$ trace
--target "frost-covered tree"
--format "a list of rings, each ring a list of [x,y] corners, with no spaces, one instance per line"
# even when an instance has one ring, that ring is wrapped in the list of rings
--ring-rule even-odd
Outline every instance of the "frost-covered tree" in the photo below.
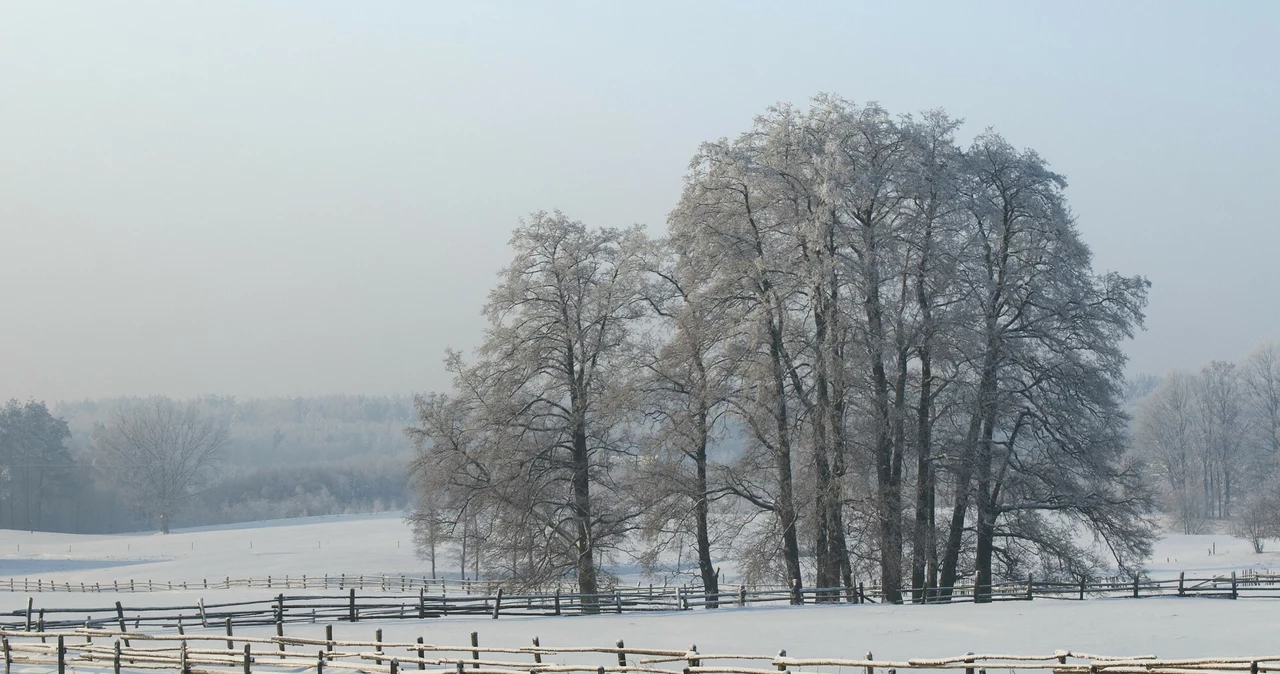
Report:
[[[626,485],[617,479],[634,461],[627,423],[635,411],[627,378],[632,326],[645,310],[641,288],[642,265],[629,240],[640,235],[637,230],[591,229],[560,214],[538,212],[516,230],[510,242],[515,257],[504,270],[485,307],[489,327],[474,364],[466,365],[454,354],[448,361],[456,381],[452,396],[429,396],[418,400],[419,425],[409,430],[419,450],[414,469],[437,478],[423,482],[423,488],[448,487],[457,513],[465,509],[489,518],[488,559],[522,561],[527,554],[534,567],[523,574],[520,566],[509,570],[527,580],[549,579],[571,571],[582,594],[598,592],[600,556],[631,527],[635,517]]]
[[[454,394],[420,400],[419,470],[467,505],[483,498],[494,520],[511,519],[497,545],[513,545],[529,512],[546,532],[573,532],[573,555],[540,555],[558,569],[571,557],[583,588],[593,587],[586,559],[644,509],[649,560],[671,541],[692,541],[703,586],[713,596],[712,502],[743,518],[731,551],[748,581],[786,582],[799,602],[806,581],[832,602],[858,577],[874,579],[889,602],[942,596],[975,569],[982,584],[1031,572],[1047,577],[1075,577],[1140,557],[1152,537],[1143,517],[1150,498],[1128,456],[1121,343],[1142,325],[1146,279],[1096,273],[1065,200],[1065,181],[1032,151],[1016,149],[994,132],[983,133],[966,151],[954,143],[955,122],[937,110],[912,118],[822,95],[808,107],[770,107],[744,134],[700,146],[662,240],[642,242],[638,234],[594,233],[546,215],[516,233],[517,258],[486,309],[493,324],[474,366],[453,360]],[[718,427],[742,429],[733,458],[717,463],[708,451]],[[632,444],[642,448],[627,477],[646,498],[627,498],[617,484],[619,459]],[[646,275],[633,272],[635,250],[645,250]]]
[[[1252,422],[1251,427],[1255,431],[1260,450],[1264,453],[1268,469],[1274,469],[1274,462],[1280,458],[1280,343],[1269,342],[1260,346],[1247,358],[1242,367],[1242,373],[1248,412]]]
[[[736,462],[724,470],[725,488],[746,503],[772,516],[771,526],[763,530],[764,538],[747,549],[768,551],[763,560],[781,558],[781,577],[798,593],[803,585],[794,474],[802,429],[794,385],[792,352],[798,347],[790,322],[797,302],[802,300],[793,271],[792,228],[768,210],[777,201],[770,192],[772,186],[759,180],[758,158],[764,151],[760,134],[749,134],[735,142],[706,143],[695,156],[681,201],[671,216],[670,236],[685,256],[684,264],[716,271],[708,294],[727,309],[729,323],[739,326],[736,339],[727,347],[738,365],[737,393],[729,400],[736,417],[749,429],[751,441]]]
[[[646,481],[649,545],[643,557],[651,567],[659,565],[663,556],[687,543],[693,548],[707,606],[718,606],[719,572],[712,559],[717,526],[711,509],[728,492],[719,483],[718,474],[724,468],[712,459],[712,446],[723,433],[736,363],[726,347],[735,331],[724,303],[709,292],[715,270],[697,263],[698,257],[677,254],[674,245],[664,240],[651,241],[644,252],[648,280],[644,293],[653,318],[637,341],[635,353],[636,382],[646,422],[642,476]]]
[[[195,490],[203,485],[222,456],[229,431],[230,419],[224,415],[206,412],[196,400],[183,404],[163,396],[122,402],[110,414],[108,423],[96,425],[93,433],[94,443],[104,463],[125,494],[144,515],[154,519],[160,532],[167,534],[174,515]]]
[[[1201,472],[1204,501],[1207,517],[1230,518],[1234,486],[1238,484],[1240,474],[1244,469],[1246,446],[1246,422],[1242,387],[1238,370],[1233,363],[1214,361],[1202,368],[1195,380],[1194,389],[1201,447]]]
[[[1184,372],[1175,371],[1168,374],[1143,401],[1137,412],[1135,438],[1137,446],[1161,484],[1164,511],[1174,516],[1185,534],[1198,533],[1205,518],[1205,506],[1200,490],[1200,463],[1201,449],[1195,405],[1195,381]]]

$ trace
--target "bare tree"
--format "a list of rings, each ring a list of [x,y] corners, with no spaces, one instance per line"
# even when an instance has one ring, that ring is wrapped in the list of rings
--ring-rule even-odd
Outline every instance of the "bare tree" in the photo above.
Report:
[[[1242,372],[1252,425],[1259,435],[1262,447],[1269,455],[1270,463],[1280,457],[1280,343],[1271,342],[1259,346],[1246,360],[1242,368]]]
[[[740,372],[736,395],[729,401],[735,414],[750,431],[752,441],[737,463],[724,471],[726,488],[746,503],[775,517],[774,535],[763,549],[781,552],[784,579],[794,590],[793,601],[798,601],[803,584],[798,527],[799,516],[794,479],[796,446],[801,440],[791,353],[796,346],[789,322],[800,294],[790,270],[792,263],[791,228],[768,211],[768,205],[776,201],[759,179],[759,157],[764,151],[758,134],[745,134],[738,142],[705,143],[693,161],[681,201],[671,216],[671,234],[693,266],[716,270],[710,293],[729,307],[729,321],[740,326],[740,338],[729,346]]]
[[[1266,539],[1280,537],[1280,484],[1271,482],[1254,491],[1242,500],[1240,511],[1231,531],[1235,537],[1249,541],[1255,553],[1261,554],[1264,550]]]
[[[1200,533],[1205,516],[1204,502],[1199,493],[1201,449],[1193,378],[1184,372],[1175,371],[1168,374],[1144,400],[1137,413],[1135,438],[1138,449],[1163,483],[1164,510],[1175,517],[1185,534]]]
[[[645,414],[651,430],[647,437],[643,472],[653,486],[648,505],[647,532],[654,543],[644,555],[647,566],[657,567],[659,557],[673,545],[679,546],[691,538],[708,607],[718,607],[719,573],[712,560],[713,531],[712,506],[729,491],[713,483],[719,468],[710,458],[711,446],[723,429],[722,419],[727,415],[734,364],[725,347],[734,331],[726,319],[725,305],[708,293],[714,270],[696,264],[697,256],[677,255],[668,241],[653,241],[645,258],[650,282],[645,285],[645,296],[653,314],[652,329],[639,340],[636,357]]]
[[[230,420],[227,416],[206,414],[196,400],[182,404],[162,396],[123,403],[111,413],[109,423],[96,425],[93,434],[95,445],[105,464],[126,495],[145,516],[154,517],[160,532],[168,533],[173,517],[189,495],[209,478],[214,467],[220,459],[229,433]]]
[[[484,310],[491,323],[473,366],[450,354],[448,367],[455,375],[454,396],[428,396],[417,401],[420,425],[408,430],[419,450],[414,469],[421,475],[438,476],[422,485],[444,484],[450,491],[454,517],[468,512],[484,519],[471,523],[495,532],[485,545],[488,560],[520,560],[535,539],[541,552],[532,571],[545,578],[568,572],[575,574],[580,592],[589,595],[599,592],[600,554],[620,540],[637,516],[628,503],[625,475],[632,454],[626,421],[635,413],[626,376],[632,323],[645,313],[640,286],[641,267],[629,241],[639,230],[590,229],[559,214],[538,212],[514,232],[511,242],[515,254]]]
[[[1240,376],[1234,363],[1214,361],[1202,368],[1195,380],[1195,397],[1197,405],[1201,447],[1202,486],[1207,517],[1230,518],[1234,487],[1244,466],[1246,421]]]

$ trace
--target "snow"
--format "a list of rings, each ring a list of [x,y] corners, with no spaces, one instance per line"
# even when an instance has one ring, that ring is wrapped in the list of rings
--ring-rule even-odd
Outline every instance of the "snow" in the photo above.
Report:
[[[205,579],[282,576],[357,574],[422,574],[425,564],[414,556],[411,534],[400,512],[369,515],[326,516],[177,530],[167,535],[148,533],[116,535],[82,535],[0,530],[0,578],[38,578],[60,582],[85,583],[138,580],[198,582]]]
[[[695,642],[700,651],[775,654],[780,648],[797,657],[860,657],[869,650],[879,659],[949,656],[974,651],[1048,654],[1057,648],[1116,655],[1154,654],[1165,657],[1262,655],[1279,649],[1280,602],[1167,597],[1139,599],[1092,599],[1084,602],[1042,599],[981,605],[903,606],[860,605],[727,607],[720,610],[570,617],[461,618],[340,623],[333,626],[338,639],[367,639],[380,627],[387,641],[411,641],[421,635],[430,643],[463,645],[476,630],[485,645],[522,646],[538,635],[544,645],[610,645],[620,638],[633,647],[684,648]],[[400,514],[325,517],[184,530],[167,535],[145,534],[96,536],[0,531],[0,578],[14,576],[75,583],[119,580],[198,581],[204,578],[356,574],[422,574],[425,564],[414,557],[409,531]],[[1148,568],[1156,575],[1205,575],[1250,569],[1280,568],[1280,553],[1253,554],[1247,542],[1224,535],[1170,536],[1159,543]],[[108,605],[117,599],[154,605],[192,603],[197,599],[264,598],[274,590],[192,590],[133,595],[40,593],[38,606]],[[0,612],[25,608],[26,594],[0,592]],[[323,625],[289,625],[289,634],[321,636]],[[269,635],[269,628],[243,633]]]

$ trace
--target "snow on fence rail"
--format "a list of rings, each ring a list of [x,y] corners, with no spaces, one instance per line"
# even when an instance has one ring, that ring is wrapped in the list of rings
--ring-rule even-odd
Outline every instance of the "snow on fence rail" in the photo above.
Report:
[[[1038,670],[1058,674],[1194,674],[1220,672],[1280,672],[1280,655],[1268,656],[1162,660],[1153,655],[1114,657],[1059,650],[1050,655],[967,654],[954,657],[889,661],[875,660],[869,652],[861,659],[795,658],[781,650],[777,655],[699,653],[695,644],[686,649],[628,648],[622,640],[605,647],[548,647],[534,637],[530,647],[481,647],[477,633],[471,633],[470,644],[456,646],[428,644],[420,637],[414,642],[384,642],[379,628],[371,641],[333,640],[331,625],[326,627],[323,639],[278,635],[274,637],[232,637],[204,634],[153,634],[85,628],[45,633],[0,630],[6,674],[16,665],[27,671],[54,671],[64,674],[68,665],[80,670],[176,670],[182,674],[278,673],[333,669],[370,674],[398,674],[407,667],[434,674],[529,674],[570,672],[668,674],[775,674],[795,668],[863,668],[867,674],[905,670],[963,670],[968,674],[994,669]]]
[[[489,600],[501,592],[518,593],[525,600],[576,597],[588,604],[644,603],[656,607],[679,608],[784,601],[798,604],[811,601],[860,603],[883,601],[886,595],[882,588],[857,582],[847,587],[793,589],[775,585],[724,585],[725,589],[709,597],[699,585],[618,587],[597,595],[562,594],[560,587],[521,588],[503,580],[463,581],[404,575],[342,575],[265,577],[192,582],[117,580],[110,583],[60,582],[12,578],[0,580],[0,591],[31,593],[58,592],[102,593],[128,593],[185,590],[222,590],[235,588],[326,590],[375,590],[383,593],[403,595],[414,592],[447,608],[450,603],[471,604],[478,599]],[[1280,597],[1280,574],[1248,572],[1206,577],[1145,578],[1136,573],[1131,579],[1114,578],[1091,582],[1083,579],[1076,583],[1036,581],[1029,575],[1025,581],[979,585],[975,576],[969,584],[945,588],[903,588],[899,591],[914,603],[1015,600],[1039,597],[1083,599],[1087,596],[1207,595],[1229,597]]]
[[[203,597],[194,604],[125,607],[120,600],[109,606],[81,607],[38,607],[35,596],[29,596],[25,607],[0,613],[0,629],[40,630],[81,627],[96,628],[111,626],[124,630],[128,624],[182,629],[184,625],[224,626],[229,634],[233,625],[282,625],[286,623],[435,618],[456,615],[573,615],[715,608],[777,602],[802,603],[867,603],[885,600],[861,584],[853,588],[813,588],[795,591],[784,588],[749,588],[745,586],[708,596],[698,588],[619,587],[604,593],[507,593],[500,585],[493,594],[430,594],[424,586],[411,594],[378,593],[361,595],[353,586],[343,594],[276,595],[254,600],[206,603]],[[1143,580],[1136,575],[1132,582],[1079,583],[1027,583],[949,588],[949,597],[937,592],[904,591],[904,600],[922,603],[1006,601],[1042,598],[1083,600],[1089,597],[1142,597],[1165,596],[1228,598],[1280,598],[1280,579],[1250,577],[1247,582],[1235,577],[1187,578],[1181,574],[1174,580]]]

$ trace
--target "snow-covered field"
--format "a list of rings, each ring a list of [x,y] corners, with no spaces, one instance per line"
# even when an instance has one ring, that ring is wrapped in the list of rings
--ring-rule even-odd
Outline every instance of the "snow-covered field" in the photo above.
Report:
[[[336,624],[336,638],[367,639],[380,626],[388,641],[410,641],[421,635],[436,644],[463,644],[475,630],[486,645],[526,645],[535,634],[546,645],[607,645],[622,637],[631,646],[682,648],[696,642],[700,651],[775,654],[780,648],[800,657],[858,657],[871,650],[877,658],[929,657],[975,652],[1047,653],[1059,649],[1121,655],[1154,654],[1164,657],[1255,655],[1280,651],[1280,602],[1264,600],[1231,601],[1200,598],[1154,598],[1146,599],[1098,599],[1082,602],[1046,600],[978,605],[928,606],[888,606],[874,605],[731,607],[720,610],[553,618],[505,616],[498,620],[462,618]],[[425,565],[414,557],[408,530],[399,514],[315,518],[178,531],[165,536],[150,534],[91,536],[0,531],[0,580],[12,577],[88,583],[116,580],[196,581],[223,577],[422,573]],[[1280,569],[1280,553],[1254,554],[1246,542],[1223,535],[1169,537],[1160,543],[1148,567],[1155,575],[1174,574],[1203,575],[1247,569]],[[129,595],[85,595],[77,593],[43,593],[38,602],[45,606],[105,605]],[[141,594],[152,605],[188,602],[213,593],[193,590]],[[25,607],[26,595],[0,592],[0,612]],[[216,592],[218,600],[238,595],[260,598],[270,590],[237,589]],[[290,626],[293,633],[323,635],[321,625]]]
[[[148,533],[113,535],[82,535],[0,530],[0,579],[25,577],[76,583],[110,582],[114,580],[196,581],[221,578],[339,574],[421,574],[426,567],[414,554],[410,531],[400,512],[379,514],[304,518],[177,530],[167,535]]]

